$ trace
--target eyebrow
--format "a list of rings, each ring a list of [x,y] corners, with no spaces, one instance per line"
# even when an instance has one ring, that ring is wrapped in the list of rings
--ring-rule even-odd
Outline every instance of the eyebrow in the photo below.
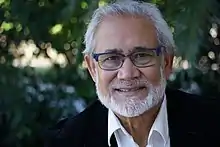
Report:
[[[113,49],[109,49],[105,50],[105,53],[123,53],[123,51],[124,50],[115,48]]]
[[[155,48],[149,48],[141,46],[137,46],[133,48],[132,52],[139,51],[153,50]]]
[[[127,51],[131,53],[134,52],[139,52],[148,50],[152,50],[155,48],[149,48],[142,46],[136,46],[131,49]],[[105,53],[123,53],[123,51],[124,50],[115,48],[113,49],[107,49],[106,48]]]

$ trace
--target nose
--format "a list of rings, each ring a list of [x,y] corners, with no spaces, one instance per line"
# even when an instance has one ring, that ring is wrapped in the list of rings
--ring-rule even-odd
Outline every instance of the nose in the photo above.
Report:
[[[133,64],[129,58],[126,58],[122,66],[118,71],[117,76],[118,79],[123,80],[128,80],[136,78],[140,76],[140,72],[138,68]]]

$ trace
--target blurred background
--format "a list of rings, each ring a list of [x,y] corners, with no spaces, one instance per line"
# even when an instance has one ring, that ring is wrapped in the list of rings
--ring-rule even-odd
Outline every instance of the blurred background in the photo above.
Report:
[[[0,147],[38,147],[43,146],[41,138],[42,134],[42,130],[52,125],[62,118],[79,113],[95,98],[95,89],[92,81],[89,76],[85,67],[81,53],[84,49],[83,38],[85,30],[93,10],[110,2],[110,0],[0,0]],[[218,97],[220,94],[220,28],[220,0],[147,0],[150,2],[157,4],[169,24],[174,36],[177,47],[173,66],[175,71],[170,77],[168,82],[169,86],[191,93],[213,97]]]

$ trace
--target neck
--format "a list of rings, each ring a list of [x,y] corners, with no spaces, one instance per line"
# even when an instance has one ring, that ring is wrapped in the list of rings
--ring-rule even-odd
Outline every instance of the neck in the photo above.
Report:
[[[136,143],[141,147],[143,147],[147,145],[147,141],[149,134],[150,130],[159,111],[161,104],[160,102],[158,105],[154,107],[140,115],[135,117],[124,117],[117,114],[123,126],[126,130],[133,138]]]

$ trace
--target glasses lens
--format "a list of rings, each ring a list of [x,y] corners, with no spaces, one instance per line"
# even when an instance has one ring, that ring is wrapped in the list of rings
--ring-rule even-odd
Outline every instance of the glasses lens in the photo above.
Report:
[[[112,53],[108,53],[100,55],[98,60],[99,64],[102,69],[111,70],[112,70],[116,69],[120,67],[123,61],[123,56],[118,54]]]
[[[155,57],[156,59],[155,52],[153,51],[148,51],[144,52],[137,52],[132,55],[132,60],[135,65],[139,67],[150,66],[154,64],[155,64],[156,60]]]

